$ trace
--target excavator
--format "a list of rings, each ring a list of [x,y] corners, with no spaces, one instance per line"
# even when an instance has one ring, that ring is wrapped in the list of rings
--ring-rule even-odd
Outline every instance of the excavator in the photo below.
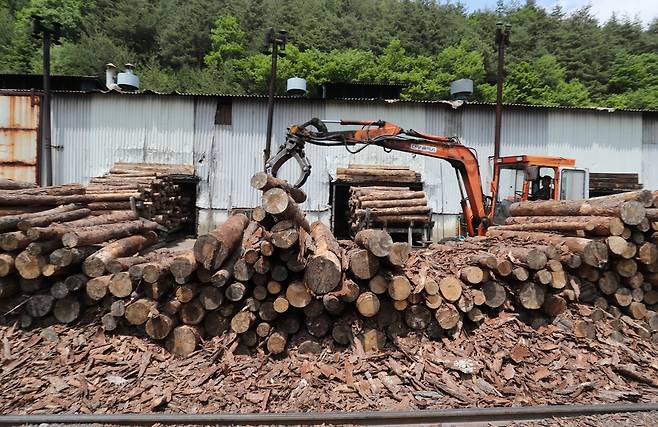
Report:
[[[559,157],[524,155],[500,157],[493,159],[493,176],[490,187],[491,196],[484,194],[479,164],[475,150],[466,146],[456,137],[430,135],[410,129],[406,130],[395,124],[386,121],[324,120],[314,118],[304,123],[292,125],[288,128],[285,141],[279,148],[278,152],[268,160],[265,166],[267,172],[275,176],[283,164],[292,159],[297,161],[301,172],[294,186],[298,188],[305,183],[311,172],[311,165],[305,153],[305,145],[310,144],[324,147],[343,146],[354,154],[369,146],[378,146],[387,151],[393,150],[445,160],[455,169],[461,196],[461,205],[468,236],[485,235],[489,225],[504,223],[507,208],[512,202],[536,199],[535,195],[543,194],[542,199],[565,200],[588,198],[589,175],[587,170],[575,168],[575,160]],[[350,130],[328,131],[327,123],[360,128]],[[349,148],[358,145],[362,146],[355,150]]]

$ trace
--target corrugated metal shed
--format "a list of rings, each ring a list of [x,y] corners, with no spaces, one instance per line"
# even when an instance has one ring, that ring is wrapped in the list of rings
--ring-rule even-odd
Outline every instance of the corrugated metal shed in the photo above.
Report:
[[[53,121],[52,144],[56,147],[53,156],[53,181],[56,185],[71,182],[87,183],[90,178],[105,173],[114,162],[139,162],[192,164],[195,135],[195,99],[148,97],[118,97],[93,94],[81,96],[54,96],[52,108]]]
[[[29,182],[37,182],[38,162],[39,98],[27,95],[9,95],[0,95],[0,177]]]
[[[197,206],[209,216],[236,207],[250,207],[259,203],[259,194],[248,185],[251,175],[262,168],[265,137],[266,98],[246,96],[239,97],[178,96],[59,93],[53,97],[53,144],[59,147],[54,156],[56,183],[85,182],[92,176],[103,173],[115,161],[144,161],[194,164],[201,179],[198,189]],[[511,106],[505,109],[503,120],[502,155],[545,154],[576,158],[578,165],[594,172],[618,172],[639,173],[646,188],[658,188],[658,173],[654,172],[658,155],[658,114],[590,109],[544,108]],[[288,126],[315,117],[331,119],[382,119],[396,123],[404,128],[460,137],[463,143],[477,151],[484,182],[484,189],[488,188],[491,166],[488,158],[493,151],[494,108],[490,105],[467,104],[458,108],[447,102],[401,102],[291,99],[283,97],[276,100],[274,119],[273,151],[282,143]],[[305,210],[327,213],[329,201],[329,185],[336,168],[354,163],[388,163],[408,165],[422,174],[432,209],[439,214],[460,214],[459,193],[454,170],[446,161],[396,152],[386,153],[381,148],[370,147],[354,155],[340,147],[324,148],[309,146],[307,152],[314,171],[305,186],[309,199],[304,205]],[[214,124],[219,99],[222,104],[231,103],[231,124]],[[297,171],[292,165],[281,173],[291,179]]]

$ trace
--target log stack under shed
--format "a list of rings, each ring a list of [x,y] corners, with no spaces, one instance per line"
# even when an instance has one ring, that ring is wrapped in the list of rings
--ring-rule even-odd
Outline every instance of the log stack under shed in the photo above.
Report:
[[[94,215],[105,215],[120,212],[134,211],[139,216],[150,219],[171,231],[189,229],[195,224],[195,191],[197,179],[194,175],[193,167],[184,165],[145,164],[136,163],[116,163],[109,172],[101,177],[93,177],[88,187],[77,184],[43,187],[19,186],[15,181],[4,185],[14,189],[0,189],[0,215],[12,215],[37,212],[65,204],[77,204],[91,210]]]
[[[336,168],[336,182],[347,183],[354,185],[386,185],[405,184],[418,183],[422,182],[420,174],[412,170],[407,166],[395,165],[365,165],[353,164],[346,168]]]
[[[644,187],[639,183],[639,175],[630,173],[600,173],[590,172],[589,177],[589,193],[590,197],[595,197],[633,191],[640,190]]]
[[[355,186],[350,188],[349,208],[350,212],[350,224],[353,231],[357,231],[362,228],[383,227],[407,227],[422,226],[431,222],[431,210],[428,204],[427,197],[423,191],[414,191],[407,187],[373,186],[364,187],[360,186]]]
[[[87,194],[104,194],[132,192],[138,193],[132,202],[130,200],[104,204],[100,203],[92,205],[93,210],[118,210],[131,209],[131,202],[140,216],[151,219],[169,230],[181,230],[194,225],[195,219],[195,191],[197,179],[194,174],[194,166],[182,165],[127,163],[116,163],[105,175],[91,179],[90,185],[86,189]]]

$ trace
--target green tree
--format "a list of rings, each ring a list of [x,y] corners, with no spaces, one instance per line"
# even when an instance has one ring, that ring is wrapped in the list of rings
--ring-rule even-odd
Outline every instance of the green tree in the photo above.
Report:
[[[244,52],[245,34],[235,17],[229,15],[219,16],[211,32],[212,51],[204,57],[207,65],[216,67],[223,63],[227,60],[241,56]]]
[[[609,89],[612,94],[607,100],[609,105],[622,108],[624,107],[641,108],[658,108],[658,53],[644,53],[637,55],[627,54],[619,57],[612,67],[610,72]]]
[[[17,12],[11,35],[0,66],[3,71],[18,72],[33,72],[41,69],[39,58],[41,54],[40,42],[32,36],[32,25],[33,17],[37,16],[41,18],[41,25],[52,31],[58,30],[64,39],[73,38],[78,32],[83,9],[86,5],[85,0],[31,0]]]

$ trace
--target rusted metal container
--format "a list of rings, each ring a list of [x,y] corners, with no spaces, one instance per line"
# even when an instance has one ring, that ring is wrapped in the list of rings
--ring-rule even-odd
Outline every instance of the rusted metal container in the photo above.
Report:
[[[0,97],[0,177],[29,182],[38,182],[39,97],[29,94],[23,95],[7,94]]]

